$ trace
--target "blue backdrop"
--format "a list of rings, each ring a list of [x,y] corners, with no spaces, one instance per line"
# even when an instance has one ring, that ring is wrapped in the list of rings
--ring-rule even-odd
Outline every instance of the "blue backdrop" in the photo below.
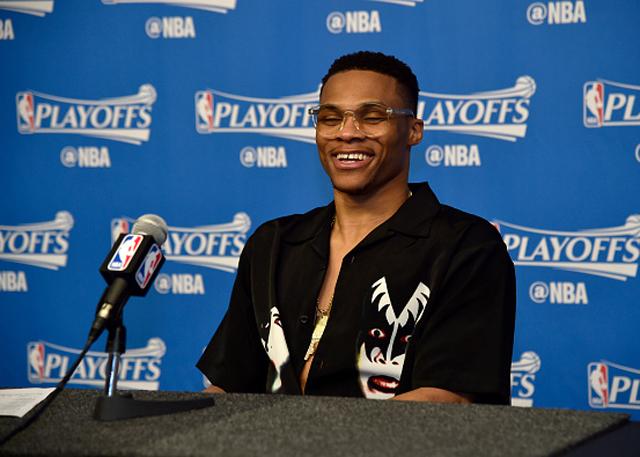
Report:
[[[413,150],[411,180],[429,181],[441,201],[490,219],[500,231],[517,267],[518,309],[512,376],[512,403],[523,406],[616,409],[640,415],[639,291],[640,233],[640,49],[637,36],[640,3],[620,0],[598,1],[346,0],[290,1],[228,0],[0,0],[0,160],[3,197],[0,201],[0,336],[3,350],[0,386],[50,385],[62,377],[85,338],[104,284],[97,270],[114,238],[142,213],[160,213],[170,225],[165,267],[146,299],[131,299],[125,314],[130,339],[119,386],[145,389],[200,390],[205,382],[193,365],[224,314],[242,246],[256,227],[267,219],[321,205],[331,200],[330,184],[319,166],[306,107],[315,103],[320,79],[336,56],[365,48],[393,54],[411,64],[421,84],[420,113],[426,124],[425,141]],[[71,386],[102,386],[106,356],[102,339],[71,379]]]

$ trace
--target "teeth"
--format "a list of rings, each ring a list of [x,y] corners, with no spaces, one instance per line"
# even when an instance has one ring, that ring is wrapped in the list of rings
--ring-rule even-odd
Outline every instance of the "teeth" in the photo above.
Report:
[[[365,159],[366,155],[362,153],[338,153],[337,156],[338,160],[352,160],[361,161]]]

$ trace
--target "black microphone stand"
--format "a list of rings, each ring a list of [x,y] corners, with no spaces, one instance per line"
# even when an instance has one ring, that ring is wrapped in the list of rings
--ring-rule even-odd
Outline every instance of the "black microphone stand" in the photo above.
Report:
[[[94,418],[103,421],[108,421],[168,414],[213,406],[215,402],[212,397],[195,399],[168,401],[136,400],[130,392],[118,392],[117,385],[122,354],[126,351],[126,329],[123,324],[121,312],[108,326],[108,336],[106,346],[106,351],[109,355],[107,363],[104,395],[98,398],[94,412]]]

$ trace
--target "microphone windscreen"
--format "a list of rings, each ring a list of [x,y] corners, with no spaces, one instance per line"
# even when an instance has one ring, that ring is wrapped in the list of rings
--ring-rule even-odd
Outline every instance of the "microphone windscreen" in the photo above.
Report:
[[[157,244],[160,246],[165,242],[168,232],[168,226],[162,217],[152,214],[146,214],[139,217],[134,224],[132,231],[133,234],[140,234],[152,236]]]

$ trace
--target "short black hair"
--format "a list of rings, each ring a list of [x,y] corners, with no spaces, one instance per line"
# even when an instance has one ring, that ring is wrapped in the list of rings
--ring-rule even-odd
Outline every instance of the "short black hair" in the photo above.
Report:
[[[404,93],[403,95],[409,107],[413,109],[414,113],[417,113],[417,108],[419,88],[416,76],[408,65],[394,56],[384,54],[380,52],[363,51],[353,53],[344,55],[336,59],[332,64],[327,73],[322,79],[321,93],[327,81],[334,75],[341,72],[352,70],[365,70],[372,71],[393,77],[400,85]]]

